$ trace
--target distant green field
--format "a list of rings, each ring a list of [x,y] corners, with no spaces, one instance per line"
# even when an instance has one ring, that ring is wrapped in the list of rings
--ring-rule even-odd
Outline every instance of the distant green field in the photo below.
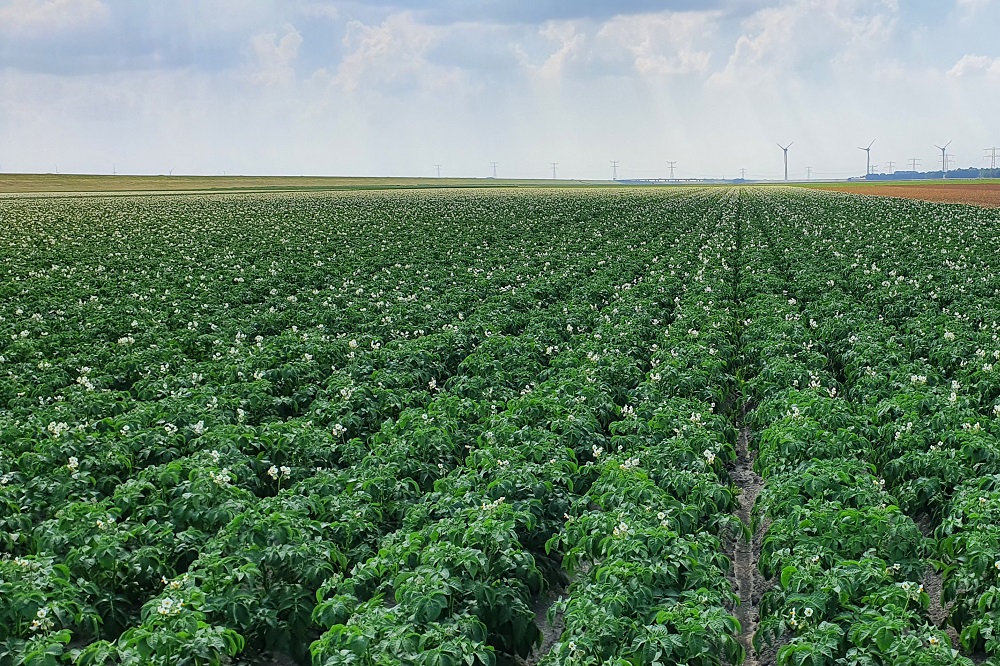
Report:
[[[127,176],[56,174],[2,174],[0,178],[0,194],[54,193],[222,191],[342,190],[483,187],[568,187],[609,184],[601,181],[502,179],[478,178],[404,178],[281,176]]]

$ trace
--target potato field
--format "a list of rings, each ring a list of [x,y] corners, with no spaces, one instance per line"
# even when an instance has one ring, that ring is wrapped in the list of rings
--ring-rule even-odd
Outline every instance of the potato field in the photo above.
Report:
[[[1000,210],[792,189],[748,188],[385,191],[0,199],[0,666],[290,664],[325,666],[739,666],[907,666],[1000,664]]]

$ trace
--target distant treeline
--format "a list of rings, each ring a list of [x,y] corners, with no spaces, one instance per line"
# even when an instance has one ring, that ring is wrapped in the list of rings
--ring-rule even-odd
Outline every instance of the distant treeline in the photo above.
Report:
[[[875,174],[870,174],[866,177],[857,177],[849,180],[884,181],[899,180],[942,179],[943,173],[939,170],[926,172],[910,171],[896,171],[890,174],[883,173]],[[947,174],[947,179],[961,179],[994,178],[1000,177],[1000,169],[995,170],[975,168],[969,168],[949,170]]]

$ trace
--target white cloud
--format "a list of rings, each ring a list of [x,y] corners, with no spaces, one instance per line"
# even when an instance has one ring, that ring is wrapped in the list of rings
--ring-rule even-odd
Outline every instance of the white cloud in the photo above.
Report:
[[[948,76],[956,78],[960,78],[967,75],[983,74],[992,75],[1000,75],[1000,57],[994,58],[987,56],[966,54],[948,71]]]
[[[742,33],[737,39],[725,68],[713,76],[713,83],[726,83],[764,78],[779,78],[796,69],[811,69],[852,62],[863,62],[867,68],[872,60],[883,59],[898,21],[899,9],[897,0],[883,0],[873,3],[860,0],[796,0],[762,9],[743,21]]]
[[[287,23],[284,27],[284,33],[280,38],[274,33],[265,33],[256,35],[250,40],[256,60],[256,68],[251,78],[256,83],[267,85],[275,85],[289,82],[294,80],[294,64],[303,41],[302,35],[291,25]]]
[[[698,73],[705,73],[709,68],[712,51],[703,47],[712,43],[718,17],[717,13],[701,12],[665,12],[657,14],[620,16],[610,20],[602,26],[597,35],[600,49],[607,45],[630,54],[632,67],[641,75],[658,75],[663,76]]]
[[[409,12],[390,15],[379,25],[368,25],[360,21],[350,21],[347,25],[343,45],[346,51],[333,78],[334,83],[347,92],[355,92],[363,89],[394,88],[410,89],[415,88],[443,89],[460,79],[459,68],[432,64],[428,60],[428,51],[439,42],[446,28],[421,24]]]
[[[32,36],[74,29],[86,28],[98,23],[107,18],[109,14],[108,7],[100,0],[8,0],[0,6],[0,31],[25,36]]]
[[[513,48],[521,65],[529,71],[543,79],[552,80],[560,78],[570,63],[584,56],[584,48],[588,37],[583,33],[578,31],[578,27],[574,21],[549,21],[541,26],[537,32],[537,36],[541,37],[546,44],[556,44],[555,50],[546,53],[543,60],[538,64],[534,64],[522,44],[514,43]]]
[[[661,12],[663,13],[620,15],[599,23],[579,21],[548,21],[513,47],[521,65],[530,72],[543,79],[554,80],[566,77],[586,78],[597,75],[610,75],[618,77],[645,76],[672,76],[706,72],[709,68],[712,54],[710,48],[704,48],[713,41],[718,15],[710,12]]]

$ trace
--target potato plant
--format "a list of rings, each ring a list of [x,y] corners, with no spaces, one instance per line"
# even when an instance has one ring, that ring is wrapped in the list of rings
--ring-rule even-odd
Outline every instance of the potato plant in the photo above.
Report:
[[[1000,494],[1000,284],[997,215],[984,209],[784,189],[661,189],[362,192],[4,200],[0,205],[0,610],[0,665],[253,664],[278,654],[302,664],[506,666],[513,663],[732,666],[772,644],[779,666],[949,664],[1000,658]],[[736,589],[730,555],[756,532],[762,590]],[[737,517],[751,468],[764,483],[747,525]],[[942,576],[943,600],[931,600],[926,584],[930,567]],[[740,626],[741,604],[758,605],[759,626]],[[546,640],[547,621],[560,618],[562,631]],[[746,440],[753,463],[737,454]]]

